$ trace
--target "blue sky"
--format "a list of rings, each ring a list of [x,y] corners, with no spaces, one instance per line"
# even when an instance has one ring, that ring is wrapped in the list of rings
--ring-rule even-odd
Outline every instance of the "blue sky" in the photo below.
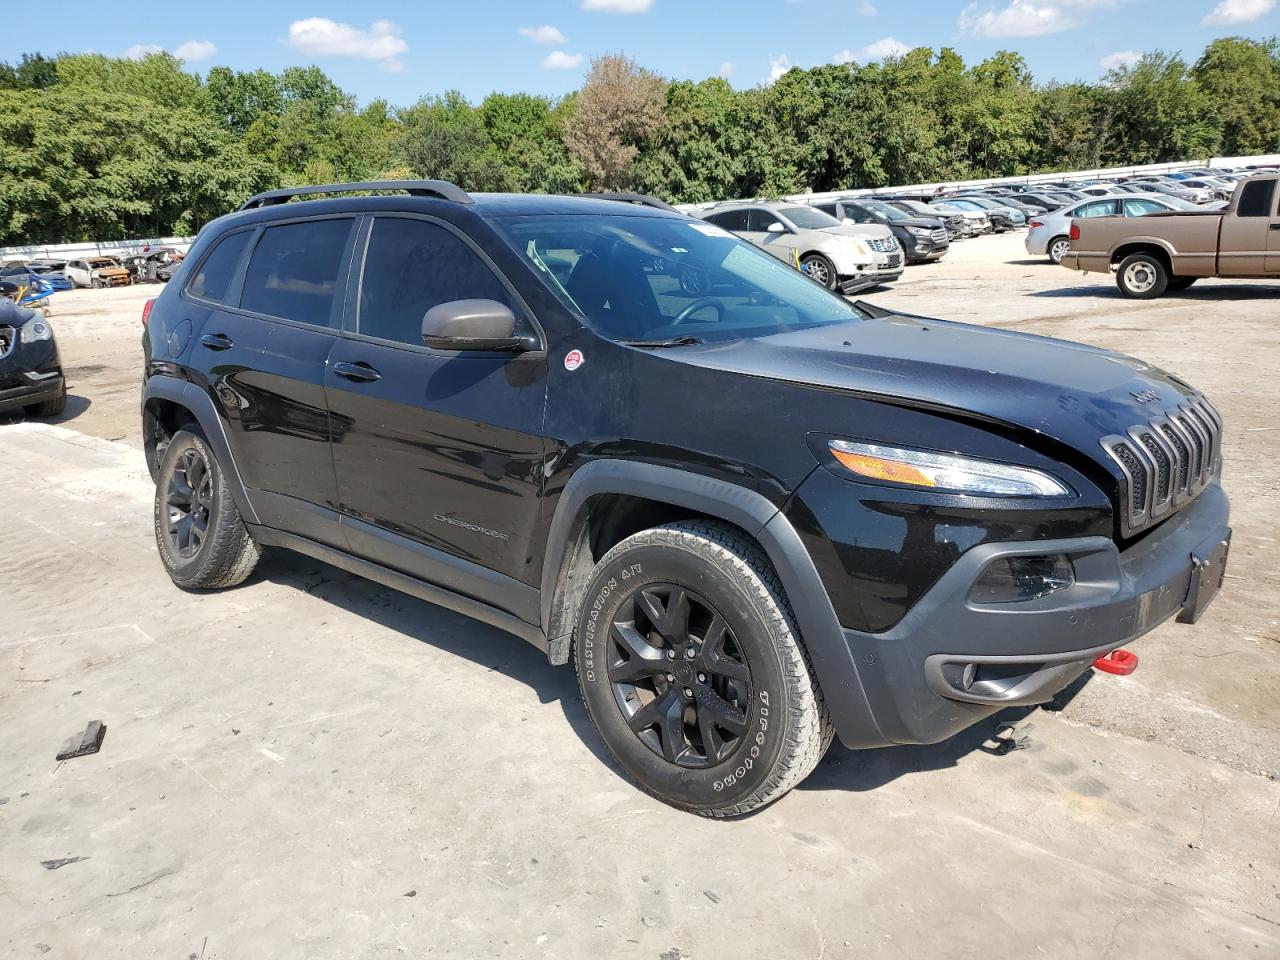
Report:
[[[5,31],[0,38],[0,60],[16,60],[22,52],[96,51],[117,56],[161,48],[181,55],[192,69],[203,71],[212,65],[277,70],[289,65],[315,63],[363,102],[381,96],[398,105],[454,87],[476,101],[493,90],[558,95],[578,87],[592,55],[622,51],[666,76],[698,79],[722,73],[738,88],[761,84],[788,65],[806,66],[849,59],[864,61],[913,46],[953,46],[971,63],[1003,48],[1022,52],[1038,80],[1094,80],[1110,65],[1152,49],[1176,50],[1193,59],[1214,37],[1237,35],[1259,38],[1280,34],[1277,0],[755,0],[546,0],[536,3],[495,0],[339,3],[314,0],[221,0],[216,4],[167,4],[144,15],[104,15],[102,3],[76,0],[59,4],[56,29]]]

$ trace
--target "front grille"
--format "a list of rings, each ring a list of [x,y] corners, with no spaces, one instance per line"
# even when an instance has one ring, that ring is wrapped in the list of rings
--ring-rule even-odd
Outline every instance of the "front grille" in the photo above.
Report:
[[[1132,535],[1156,523],[1198,496],[1217,473],[1220,463],[1222,420],[1215,408],[1204,398],[1198,397],[1130,428],[1125,435],[1107,436],[1101,444],[1124,475],[1119,501],[1122,508],[1122,533]]]
[[[12,349],[16,338],[16,329],[10,326],[0,326],[0,360],[8,355]]]
[[[869,240],[868,243],[871,249],[877,252],[892,252],[898,249],[898,244],[896,238],[890,237],[886,238],[878,238]]]
[[[942,228],[936,228],[931,231],[931,239],[936,243],[941,243],[947,240],[948,235],[946,230]]]

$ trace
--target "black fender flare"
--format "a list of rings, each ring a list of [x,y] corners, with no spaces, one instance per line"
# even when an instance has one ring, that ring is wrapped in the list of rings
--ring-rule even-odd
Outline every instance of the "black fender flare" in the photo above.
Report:
[[[856,662],[820,576],[797,531],[777,505],[760,494],[734,483],[657,464],[600,458],[577,469],[561,493],[550,525],[541,582],[542,624],[548,638],[548,655],[556,662],[566,661],[576,615],[575,586],[562,582],[570,550],[579,544],[586,528],[587,501],[600,493],[630,495],[694,511],[737,526],[758,543],[776,570],[790,603],[804,643],[842,743],[875,746],[890,742],[880,730],[872,713]]]
[[[142,405],[143,412],[152,400],[162,400],[184,408],[196,421],[213,450],[242,518],[251,525],[261,523],[248,496],[226,435],[225,425],[210,396],[190,381],[162,374],[153,374],[147,380],[143,390]]]

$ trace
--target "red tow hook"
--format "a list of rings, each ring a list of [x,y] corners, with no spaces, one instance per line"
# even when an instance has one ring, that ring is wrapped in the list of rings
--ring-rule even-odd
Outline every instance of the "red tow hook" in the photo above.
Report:
[[[1118,649],[1108,654],[1098,658],[1093,662],[1093,667],[1106,673],[1121,676],[1128,676],[1136,671],[1139,661],[1138,655],[1123,649]]]

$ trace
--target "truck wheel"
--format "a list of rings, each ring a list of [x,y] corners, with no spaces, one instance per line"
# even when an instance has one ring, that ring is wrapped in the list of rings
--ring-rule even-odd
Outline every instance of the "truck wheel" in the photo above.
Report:
[[[28,415],[37,418],[50,418],[58,416],[64,412],[66,404],[66,390],[64,385],[57,396],[25,408]]]
[[[831,721],[776,572],[757,547],[728,525],[701,520],[675,523],[637,533],[610,549],[593,571],[578,619],[574,642],[575,669],[587,711],[611,753],[642,789],[672,806],[709,817],[729,817],[747,813],[782,796],[813,771],[832,739]]]
[[[251,536],[242,521],[216,458],[203,436],[189,428],[176,432],[166,447],[158,472],[154,509],[154,531],[161,559],[172,580],[180,587],[202,589],[229,587],[243,582],[253,570],[262,550]]]
[[[1148,253],[1136,253],[1127,257],[1120,263],[1117,273],[1117,285],[1124,296],[1136,299],[1154,299],[1164,293],[1169,282],[1168,270],[1158,258]]]
[[[829,259],[821,254],[814,253],[805,256],[801,261],[801,270],[812,279],[821,284],[829,290],[834,290],[838,282],[838,278],[835,267]]]
[[[1181,291],[1187,289],[1197,281],[1197,277],[1174,276],[1169,280],[1167,289],[1171,291]]]
[[[1052,239],[1049,243],[1047,249],[1050,260],[1055,264],[1061,265],[1063,259],[1070,249],[1070,242],[1068,238],[1064,236],[1060,236]]]

